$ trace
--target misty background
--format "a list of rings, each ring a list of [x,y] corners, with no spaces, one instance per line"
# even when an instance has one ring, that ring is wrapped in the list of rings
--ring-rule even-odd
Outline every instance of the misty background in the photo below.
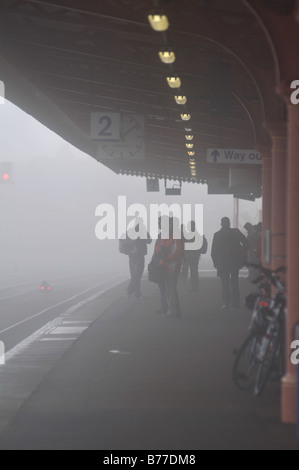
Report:
[[[0,184],[0,210],[1,220],[0,243],[0,277],[26,276],[35,274],[44,278],[54,275],[95,271],[111,273],[118,272],[128,272],[128,258],[118,252],[118,241],[111,240],[99,241],[95,235],[95,227],[98,220],[95,216],[96,207],[103,203],[110,203],[117,209],[117,196],[127,196],[127,204],[140,203],[145,205],[162,203],[197,204],[204,204],[204,231],[209,243],[209,253],[202,257],[200,264],[201,269],[212,269],[210,252],[213,235],[220,227],[220,219],[226,215],[233,221],[234,200],[232,196],[207,196],[207,185],[183,184],[181,197],[166,197],[164,193],[164,182],[160,183],[160,193],[146,193],[146,179],[134,177],[117,175],[95,160],[72,146],[34,119],[7,101],[0,108],[0,136],[1,146],[0,161],[13,162],[13,184]],[[240,201],[240,229],[248,221],[255,224],[260,221],[262,201],[251,202]],[[149,258],[153,253],[153,243],[149,248]]]

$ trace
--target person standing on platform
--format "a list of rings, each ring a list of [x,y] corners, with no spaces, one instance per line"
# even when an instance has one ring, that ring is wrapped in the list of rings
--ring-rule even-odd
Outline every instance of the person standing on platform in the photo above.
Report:
[[[169,222],[169,239],[161,239],[157,245],[156,252],[160,257],[160,264],[165,267],[166,277],[166,291],[168,306],[168,311],[166,315],[169,317],[180,318],[181,316],[181,312],[179,298],[177,290],[178,276],[181,268],[183,253],[183,243],[181,238],[176,239],[175,235],[178,233],[179,238],[180,236],[180,232],[179,221],[173,218],[171,218]]]
[[[145,299],[141,291],[141,280],[144,272],[145,264],[145,257],[147,254],[147,245],[151,243],[152,241],[149,234],[147,234],[147,238],[143,238],[139,237],[135,240],[131,240],[134,242],[134,248],[129,255],[129,265],[131,277],[131,280],[126,292],[126,297],[129,298],[133,295],[140,300]],[[135,231],[141,233],[146,230],[144,226],[140,222],[135,226]]]
[[[239,270],[246,264],[248,244],[247,238],[241,233],[239,229],[231,229],[230,218],[224,217],[221,221],[221,230],[215,233],[213,241],[211,254],[215,268],[222,282],[222,296],[224,303],[221,309],[228,309],[231,303],[234,308],[240,308]]]
[[[262,222],[259,222],[256,227],[256,232],[257,236],[255,246],[255,254],[257,259],[257,263],[260,264],[261,264],[262,254],[262,231],[263,225],[262,227]]]
[[[166,289],[166,269],[160,269],[160,273],[158,285],[159,286],[161,301],[161,309],[157,309],[156,313],[163,314],[167,314],[168,310],[168,305]],[[157,248],[160,243],[162,236],[162,222],[163,218],[161,215],[158,220],[158,225],[160,232],[157,240],[155,245],[154,252],[152,259],[152,261],[158,265],[160,265],[161,257],[163,258],[162,252],[161,250],[157,251]],[[166,216],[163,216],[167,219],[168,219]]]

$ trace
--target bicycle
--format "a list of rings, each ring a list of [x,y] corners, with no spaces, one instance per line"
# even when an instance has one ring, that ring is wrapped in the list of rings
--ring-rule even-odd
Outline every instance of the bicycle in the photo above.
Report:
[[[285,268],[281,267],[275,272],[263,267],[259,265],[249,265],[261,271],[261,277],[254,281],[254,284],[259,284],[259,292],[251,295],[246,298],[246,306],[253,311],[252,318],[249,328],[249,334],[239,351],[237,352],[233,367],[233,381],[238,388],[244,391],[248,391],[252,390],[256,396],[260,395],[264,389],[268,381],[271,372],[275,365],[281,373],[283,363],[284,341],[284,326],[286,302],[285,293],[285,287],[278,276],[280,272],[285,272]],[[272,284],[276,289],[276,293],[273,299],[271,297],[271,288]]]

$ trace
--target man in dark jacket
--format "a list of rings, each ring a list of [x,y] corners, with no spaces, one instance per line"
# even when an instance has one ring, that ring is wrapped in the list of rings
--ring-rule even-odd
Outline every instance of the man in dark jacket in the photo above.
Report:
[[[240,304],[239,277],[239,272],[246,262],[248,243],[247,238],[237,229],[231,229],[229,218],[225,217],[221,221],[221,230],[217,232],[214,236],[211,255],[213,260],[214,266],[217,270],[218,275],[221,279],[222,283],[222,295],[224,303],[223,308],[228,308],[231,302],[233,307],[238,308]]]

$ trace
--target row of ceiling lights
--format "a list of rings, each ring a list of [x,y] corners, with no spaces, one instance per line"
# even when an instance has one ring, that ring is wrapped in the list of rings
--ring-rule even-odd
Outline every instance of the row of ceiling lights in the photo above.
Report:
[[[185,138],[185,144],[188,156],[189,156],[189,162],[191,177],[195,180],[197,179],[197,175],[195,153],[193,139],[194,141],[194,136],[192,128],[189,124],[191,119],[191,114],[186,111],[180,114],[180,116],[185,125],[185,129],[186,133]],[[148,16],[149,23],[154,31],[164,33],[164,37],[167,39],[166,32],[169,28],[169,21],[166,15],[158,10],[150,13]],[[187,98],[181,91],[182,83],[180,77],[175,73],[173,73],[167,77],[167,82],[170,88],[177,90],[179,93],[174,96],[175,101],[177,104],[186,108]],[[159,51],[160,60],[167,65],[173,65],[176,60],[175,51],[167,45]]]

